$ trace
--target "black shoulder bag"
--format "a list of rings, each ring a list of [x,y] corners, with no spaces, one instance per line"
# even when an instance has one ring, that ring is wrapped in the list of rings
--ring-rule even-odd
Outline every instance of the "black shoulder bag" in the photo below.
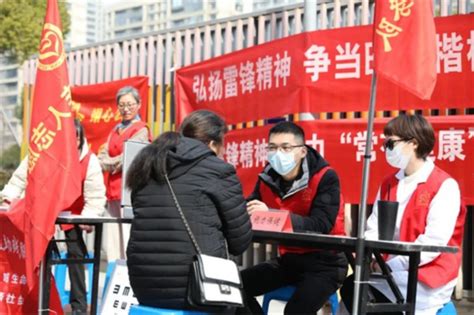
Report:
[[[181,208],[167,175],[164,175],[170,190],[177,209],[185,226],[187,232],[195,248],[196,252],[192,265],[189,278],[187,293],[188,302],[193,306],[200,308],[203,307],[243,307],[244,303],[242,291],[242,285],[239,271],[237,266],[234,261],[225,258],[215,257],[203,254],[193,234]]]

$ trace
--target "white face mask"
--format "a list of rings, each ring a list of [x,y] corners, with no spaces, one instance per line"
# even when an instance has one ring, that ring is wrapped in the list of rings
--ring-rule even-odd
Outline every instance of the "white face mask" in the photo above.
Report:
[[[405,155],[402,151],[403,147],[407,144],[405,143],[400,143],[394,147],[393,150],[388,149],[388,147],[385,151],[386,156],[386,160],[390,166],[401,169],[405,170],[411,158],[411,154],[409,155]]]

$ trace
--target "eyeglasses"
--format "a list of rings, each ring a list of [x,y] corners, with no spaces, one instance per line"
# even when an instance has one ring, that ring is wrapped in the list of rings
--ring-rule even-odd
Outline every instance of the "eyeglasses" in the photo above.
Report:
[[[412,140],[414,138],[404,138],[400,139],[388,139],[384,141],[383,146],[386,149],[393,150],[396,144],[396,143],[400,142],[404,142]]]
[[[126,109],[124,108],[130,109],[136,106],[139,103],[120,103],[119,102],[118,107],[120,110]]]
[[[270,145],[266,147],[266,150],[269,152],[275,152],[279,149],[284,152],[287,153],[291,152],[294,148],[300,147],[304,147],[304,145],[294,145],[284,144],[282,145]]]

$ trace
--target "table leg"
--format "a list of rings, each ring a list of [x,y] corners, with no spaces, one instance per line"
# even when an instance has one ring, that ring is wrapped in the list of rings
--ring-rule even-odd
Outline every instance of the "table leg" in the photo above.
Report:
[[[99,279],[101,256],[100,258],[101,249],[103,224],[99,223],[94,225],[95,229],[94,248],[93,276],[91,303],[91,314],[95,315],[97,312],[98,293],[99,285]]]
[[[49,312],[50,298],[51,276],[51,270],[52,266],[50,262],[52,251],[52,243],[50,242],[48,246],[41,264],[40,279],[41,283],[41,287],[39,299],[39,309],[38,313],[47,315],[51,312]]]
[[[372,255],[372,251],[370,249],[366,248],[363,265],[362,268],[360,288],[360,298],[359,309],[357,312],[357,314],[365,315],[367,312],[367,305],[369,302],[369,291],[368,293],[369,288],[370,268],[370,264]]]
[[[416,296],[418,279],[418,271],[420,260],[420,252],[413,252],[415,253],[410,253],[409,258],[409,270],[407,288],[407,296],[406,300],[410,307],[406,314],[408,315],[410,314],[415,315],[416,300]]]

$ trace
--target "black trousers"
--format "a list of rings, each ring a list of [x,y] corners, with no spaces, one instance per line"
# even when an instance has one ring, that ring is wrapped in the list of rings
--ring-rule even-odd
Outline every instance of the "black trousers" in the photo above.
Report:
[[[352,313],[353,300],[354,284],[354,274],[346,278],[340,292],[342,301],[346,307],[349,312]],[[369,285],[369,288],[373,296],[372,302],[386,303],[391,301],[382,293],[375,288]],[[402,315],[402,312],[392,312],[388,313],[382,313],[388,315]],[[367,314],[377,314],[379,313],[371,312]]]
[[[87,313],[87,301],[84,266],[83,264],[72,264],[68,266],[68,272],[70,280],[70,299],[69,299],[73,313],[76,314]],[[71,242],[67,242],[68,256],[70,258],[84,258],[84,253],[77,241],[73,241]],[[82,239],[82,232],[78,234],[74,228],[64,232],[67,240],[77,240],[80,238]]]
[[[281,257],[260,264],[242,271],[242,279],[246,296],[246,308],[237,310],[237,314],[263,314],[262,309],[255,297],[266,293],[287,285],[292,285],[296,286],[296,291],[286,305],[284,312],[286,314],[315,314],[324,304],[328,299],[341,285],[346,277],[348,265],[345,256],[341,253],[318,252],[303,254],[286,254]]]

